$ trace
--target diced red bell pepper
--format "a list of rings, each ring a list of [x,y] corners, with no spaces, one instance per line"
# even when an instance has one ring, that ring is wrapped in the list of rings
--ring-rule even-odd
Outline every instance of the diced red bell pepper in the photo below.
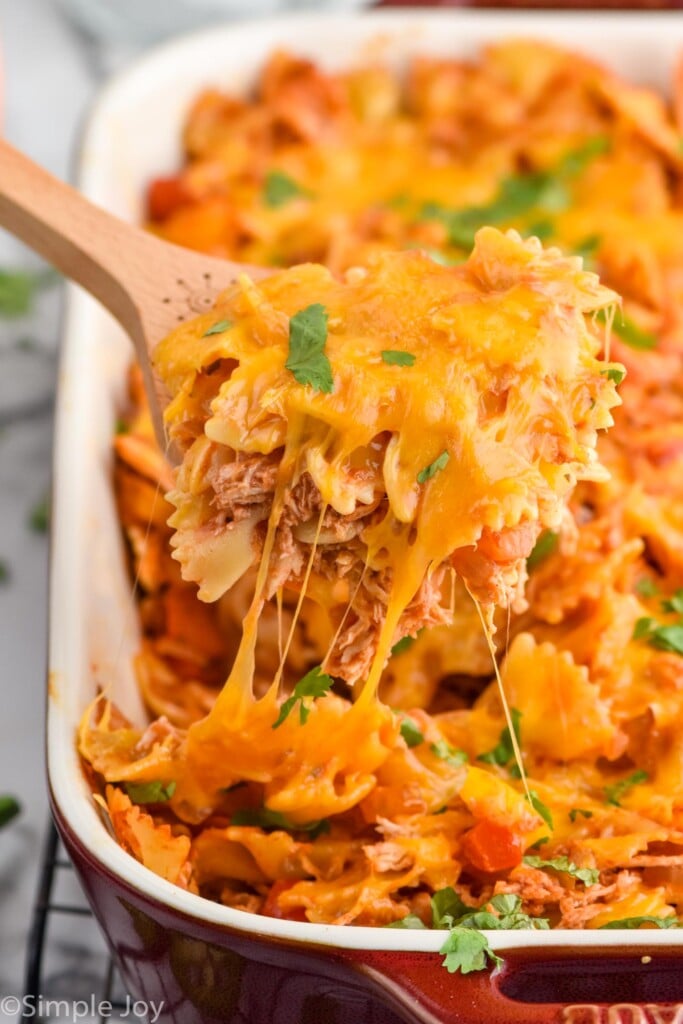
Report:
[[[148,189],[147,204],[149,218],[153,221],[163,221],[180,207],[186,205],[192,201],[192,197],[182,176],[177,175],[170,177],[159,177],[151,182]]]
[[[488,820],[482,820],[465,835],[462,841],[462,851],[466,859],[475,869],[487,873],[501,872],[515,867],[521,863],[523,852],[522,839],[507,827]]]

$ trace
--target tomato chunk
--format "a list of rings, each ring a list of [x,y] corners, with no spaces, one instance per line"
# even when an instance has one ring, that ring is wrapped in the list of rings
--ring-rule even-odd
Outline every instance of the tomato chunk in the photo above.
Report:
[[[522,841],[511,829],[488,820],[483,820],[473,827],[464,837],[462,843],[463,854],[472,866],[481,872],[492,873],[511,869],[521,863],[523,850]]]
[[[261,911],[262,915],[272,917],[278,919],[284,919],[296,921],[308,921],[302,908],[288,912],[284,912],[279,904],[279,898],[280,894],[294,886],[298,880],[279,880],[272,884]]]
[[[149,186],[147,200],[148,214],[152,221],[163,221],[178,208],[191,202],[192,198],[183,179],[180,175],[169,177],[161,177],[152,181]]]

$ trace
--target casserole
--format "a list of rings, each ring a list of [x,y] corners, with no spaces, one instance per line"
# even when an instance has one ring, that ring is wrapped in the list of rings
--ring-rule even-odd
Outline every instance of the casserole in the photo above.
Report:
[[[441,968],[439,932],[394,932],[358,927],[345,929],[259,918],[204,901],[153,876],[124,853],[104,830],[80,773],[74,739],[77,722],[99,685],[134,722],[143,718],[130,665],[137,641],[134,603],[127,580],[109,479],[110,441],[129,357],[127,342],[92,301],[71,290],[60,389],[55,466],[48,743],[50,786],[58,824],[134,996],[165,1005],[159,1020],[206,1021],[487,1021],[675,1019],[676,1010],[658,1010],[657,999],[670,1003],[677,996],[678,943],[672,933],[496,932],[492,948],[512,951],[498,975],[449,976]],[[412,52],[466,54],[490,39],[513,35],[537,35],[579,48],[644,84],[664,87],[682,35],[676,16],[590,17],[455,13],[437,14],[385,12],[353,18],[300,17],[202,34],[167,46],[110,85],[101,98],[84,142],[79,184],[90,198],[128,219],[139,220],[143,184],[153,175],[176,166],[180,123],[189,102],[202,87],[216,82],[233,91],[245,90],[266,55],[278,45],[338,68],[374,54],[397,68]],[[627,1000],[608,1010],[597,1004]]]

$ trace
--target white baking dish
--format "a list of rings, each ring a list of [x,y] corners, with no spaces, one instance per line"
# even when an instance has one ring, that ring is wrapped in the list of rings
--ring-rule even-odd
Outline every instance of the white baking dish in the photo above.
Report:
[[[146,870],[119,847],[103,827],[81,773],[75,747],[75,728],[85,708],[101,685],[134,720],[143,716],[130,664],[138,639],[135,607],[126,573],[110,481],[112,431],[125,385],[125,371],[133,350],[106,312],[75,286],[70,286],[59,386],[55,455],[50,603],[48,750],[49,780],[59,823],[110,874],[157,903],[211,926],[342,949],[436,951],[444,939],[439,932],[333,927],[257,918],[184,892]],[[186,37],[159,48],[106,86],[95,105],[84,136],[78,170],[78,186],[92,200],[129,221],[139,220],[144,185],[155,175],[172,172],[179,165],[181,124],[190,102],[204,86],[215,85],[238,92],[247,91],[266,55],[279,46],[335,67],[348,66],[372,55],[398,67],[412,54],[473,55],[486,41],[514,34],[546,38],[595,56],[634,81],[666,89],[683,42],[683,17],[677,14],[582,14],[404,10],[333,16],[303,15],[220,28]],[[640,946],[657,947],[683,943],[683,932],[524,932],[492,933],[493,948],[532,947],[550,943],[553,947]]]

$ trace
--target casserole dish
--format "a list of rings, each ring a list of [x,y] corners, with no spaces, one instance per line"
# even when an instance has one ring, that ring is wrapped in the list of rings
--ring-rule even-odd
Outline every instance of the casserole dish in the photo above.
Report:
[[[397,1021],[490,1022],[683,1020],[682,951],[675,932],[497,932],[490,938],[493,949],[506,951],[506,966],[496,974],[450,975],[441,968],[440,933],[313,925],[258,917],[205,901],[154,876],[125,853],[107,833],[92,802],[75,750],[75,729],[83,711],[101,686],[134,722],[144,718],[130,664],[138,641],[135,607],[127,577],[109,477],[111,438],[130,354],[127,341],[90,299],[71,289],[60,387],[55,464],[48,740],[49,779],[56,820],[133,996],[162,1007],[159,1021],[206,1022],[337,1022],[343,1024],[393,1024]],[[677,16],[549,16],[459,12],[428,14],[408,11],[349,17],[302,16],[200,34],[166,46],[114,81],[103,93],[84,139],[79,182],[88,197],[127,219],[138,220],[144,183],[179,163],[180,124],[189,102],[203,86],[217,83],[235,92],[247,89],[267,53],[280,46],[338,68],[372,55],[398,68],[411,53],[467,55],[489,40],[515,34],[548,38],[593,55],[634,80],[664,88],[683,38],[683,24]]]

